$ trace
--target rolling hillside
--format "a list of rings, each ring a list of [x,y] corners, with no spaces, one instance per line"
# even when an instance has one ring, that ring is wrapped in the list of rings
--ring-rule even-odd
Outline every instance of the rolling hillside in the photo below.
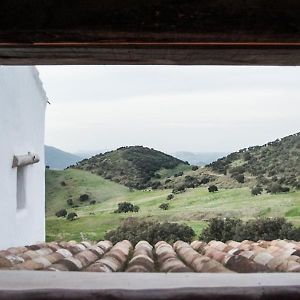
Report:
[[[289,186],[293,188],[300,188],[300,133],[298,133],[273,141],[261,146],[255,146],[243,149],[233,153],[212,163],[207,166],[212,170],[221,174],[225,174],[234,177],[240,174],[244,174],[247,176],[253,176],[257,179],[257,183],[266,186],[275,183]]]
[[[52,169],[62,170],[70,166],[71,165],[75,164],[79,161],[82,160],[82,157],[66,152],[54,147],[45,145],[45,162],[46,166],[48,166]]]
[[[128,147],[123,147],[116,150],[96,155],[88,159],[83,160],[72,167],[77,169],[86,170],[101,176],[105,178],[132,188],[142,189],[159,185],[157,179],[160,179],[165,170],[170,170],[166,172],[170,175],[178,169],[183,170],[190,169],[190,166],[186,163],[176,158],[156,150],[141,146],[132,146]]]
[[[133,217],[144,220],[166,221],[184,223],[191,226],[198,235],[206,225],[209,218],[216,217],[237,217],[245,220],[258,217],[284,217],[296,225],[300,226],[300,192],[299,187],[300,165],[299,161],[300,137],[299,133],[261,146],[250,147],[231,154],[205,167],[190,166],[175,158],[155,150],[139,146],[122,148],[86,159],[71,168],[62,171],[46,170],[46,224],[47,240],[91,239],[96,240],[103,238],[106,232],[119,226],[122,221],[129,217]],[[114,213],[119,203],[127,201],[140,208],[138,212],[128,213]],[[55,213],[62,209],[66,209],[68,213],[75,212],[79,218],[73,221],[56,217]],[[273,192],[268,190],[268,184],[286,185],[290,188]],[[211,194],[207,187],[212,184],[217,185],[219,191]],[[251,194],[253,190],[258,184],[264,187],[259,194]],[[158,208],[163,203],[169,203],[169,209],[165,210]],[[83,195],[86,199],[80,199]],[[167,199],[171,193],[172,197]]]
[[[208,219],[215,216],[228,217],[238,217],[245,220],[250,218],[284,216],[295,224],[300,225],[300,191],[274,195],[265,193],[258,196],[252,196],[248,187],[229,189],[221,189],[216,193],[209,193],[206,186],[193,189],[187,189],[185,193],[176,194],[172,200],[166,200],[171,191],[170,189],[149,190],[145,191],[135,190],[131,192],[128,188],[85,171],[73,169],[69,169],[61,171],[46,170],[46,230],[47,240],[80,240],[84,238],[95,240],[101,239],[108,230],[116,228],[124,220],[129,217],[134,217],[145,220],[154,220],[184,223],[191,226],[198,235],[205,226]],[[136,213],[124,213],[118,214],[114,213],[118,203],[127,201],[139,206],[140,210]],[[76,212],[79,216],[78,220],[70,221],[64,218],[57,218],[54,213],[62,208],[66,208],[68,212]],[[88,194],[91,200],[95,200],[96,204],[92,205],[88,202],[79,201],[80,194]],[[159,204],[168,202],[171,207],[167,210],[159,209]],[[67,200],[71,198],[74,202],[73,206],[67,204]]]
[[[89,205],[90,201],[96,200],[96,204],[115,199],[119,199],[129,193],[129,189],[119,184],[110,181],[89,172],[71,169],[58,171],[54,170],[46,170],[46,215],[54,215],[56,211],[62,208],[72,208],[72,206],[77,206],[82,207]],[[79,198],[83,194],[89,194],[89,200],[85,202],[80,201]],[[67,200],[72,199],[73,205],[68,205]]]

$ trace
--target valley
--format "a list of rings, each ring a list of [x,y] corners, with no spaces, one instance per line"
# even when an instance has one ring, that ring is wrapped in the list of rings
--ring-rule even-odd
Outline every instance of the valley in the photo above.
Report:
[[[154,149],[141,146],[124,147],[85,159],[64,170],[46,169],[46,229],[47,241],[80,239],[98,240],[103,239],[108,231],[115,229],[130,217],[141,221],[172,222],[189,225],[194,231],[196,239],[212,218],[237,218],[245,221],[250,219],[283,217],[296,226],[300,226],[300,134],[297,133],[260,146],[249,147],[230,154],[206,166],[193,166],[181,160]],[[120,211],[118,206],[121,202],[124,206]]]
[[[108,230],[116,228],[124,220],[130,216],[144,220],[152,220],[184,223],[192,227],[198,236],[205,226],[208,219],[214,217],[238,217],[246,220],[250,218],[284,216],[296,225],[300,225],[300,191],[294,191],[274,195],[265,193],[257,196],[251,195],[249,187],[242,187],[227,189],[220,189],[215,193],[209,193],[206,187],[192,188],[181,194],[176,194],[173,200],[166,200],[167,195],[171,193],[170,189],[142,191],[135,190],[131,192],[128,188],[85,171],[69,169],[68,170],[58,171],[47,170],[46,176],[47,188],[46,200],[47,204],[46,215],[47,213],[46,224],[47,240],[75,240],[86,239],[97,240],[102,239]],[[127,213],[117,214],[113,212],[117,207],[117,203],[127,201],[139,206],[140,210],[136,213]],[[79,216],[78,220],[70,221],[64,218],[56,218],[55,211],[65,207],[69,211],[75,211]],[[95,206],[79,202],[79,196],[87,192],[92,200],[96,200]],[[73,208],[67,205],[67,200],[71,195],[79,207]],[[159,205],[166,202],[170,203],[170,207],[167,211],[159,209]],[[62,186],[61,181],[65,181],[66,185]]]

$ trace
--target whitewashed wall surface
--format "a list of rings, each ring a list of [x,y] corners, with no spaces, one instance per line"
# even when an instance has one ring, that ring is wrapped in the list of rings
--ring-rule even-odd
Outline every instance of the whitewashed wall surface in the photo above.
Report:
[[[31,66],[25,67],[8,67],[0,66],[0,248],[4,248],[12,246],[29,244],[44,240],[45,236],[45,194],[44,190],[45,186],[44,145],[45,111],[47,103],[47,98],[41,82],[36,68]],[[12,167],[14,155],[26,155],[28,152],[39,155],[39,162],[17,167]]]

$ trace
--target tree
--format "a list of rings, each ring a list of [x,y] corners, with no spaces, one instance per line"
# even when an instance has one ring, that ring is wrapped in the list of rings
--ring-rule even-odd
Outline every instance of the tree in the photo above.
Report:
[[[263,192],[263,188],[259,185],[256,186],[251,189],[251,194],[254,195],[259,195]]]
[[[71,198],[67,200],[67,204],[71,206],[75,205],[74,204],[72,199]]]
[[[275,194],[283,192],[289,192],[290,189],[287,187],[282,187],[279,183],[275,182],[276,183],[273,183],[266,188],[268,189],[266,189],[268,193]]]
[[[205,177],[200,180],[200,184],[207,184],[210,180],[210,178],[209,177]]]
[[[218,187],[215,185],[211,185],[208,187],[208,191],[213,193],[218,191]]]
[[[292,223],[288,222],[283,218],[262,218],[254,219],[244,222],[242,220],[234,218],[228,218],[224,219],[218,218],[214,218],[209,220],[209,224],[207,228],[203,230],[199,238],[201,240],[208,242],[212,240],[217,240],[225,242],[229,240],[234,240],[238,241],[249,240],[255,241],[262,240],[287,239],[293,239],[299,237],[300,228],[295,228]]]
[[[243,174],[236,174],[238,175],[234,175],[233,177],[236,181],[240,183],[244,183],[245,182],[245,178]]]
[[[82,202],[89,200],[89,195],[87,194],[82,194],[81,196],[80,194],[79,200]]]
[[[120,202],[122,203],[118,203],[118,209],[113,212],[116,213],[122,213],[133,212],[134,210],[134,205],[132,203],[128,202]]]
[[[162,184],[158,181],[156,181],[151,184],[152,189],[158,189],[161,185]]]
[[[167,200],[170,200],[174,198],[174,194],[170,193],[172,194],[170,194],[167,196]]]
[[[68,214],[67,219],[71,221],[72,221],[77,218],[78,218],[78,215],[74,212],[72,212]]]
[[[65,209],[61,209],[54,214],[58,217],[65,217],[67,214],[67,210]]]
[[[133,210],[133,212],[138,212],[140,209],[140,207],[136,205],[134,205]]]
[[[145,240],[153,245],[159,241],[163,240],[169,243],[173,243],[178,240],[181,240],[190,243],[195,235],[195,233],[192,228],[184,224],[172,223],[167,222],[165,223],[159,223],[155,221],[140,221],[135,218],[128,218],[116,229],[110,231],[106,233],[105,238],[115,243],[119,241],[124,239],[128,240],[135,245],[137,243],[141,240]]]
[[[212,240],[216,240],[225,242],[228,240],[234,239],[233,238],[236,232],[236,226],[242,222],[240,219],[230,218],[223,219],[221,218],[213,218],[209,220],[209,223],[208,227],[203,230],[199,238],[201,240],[208,242]]]
[[[185,190],[185,184],[184,186],[183,184],[173,189],[172,192],[174,194],[182,193],[185,192],[186,188]]]
[[[162,203],[159,207],[160,209],[167,210],[169,209],[169,203]]]

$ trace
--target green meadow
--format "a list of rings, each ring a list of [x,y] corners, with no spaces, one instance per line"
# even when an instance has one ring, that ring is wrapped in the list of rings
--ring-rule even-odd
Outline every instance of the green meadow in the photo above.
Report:
[[[294,191],[273,195],[264,193],[258,196],[252,196],[248,187],[221,189],[215,193],[209,193],[206,187],[190,189],[183,193],[175,195],[174,199],[167,201],[167,195],[171,193],[170,189],[156,190],[146,190],[142,191],[132,190],[124,186],[105,179],[86,171],[71,169],[60,171],[46,170],[46,237],[48,241],[57,240],[76,240],[87,239],[96,240],[103,239],[106,232],[117,227],[126,218],[133,217],[145,220],[154,220],[184,223],[192,227],[198,236],[206,225],[209,218],[216,217],[237,217],[245,220],[250,218],[263,217],[285,217],[296,225],[300,225],[300,191]],[[139,206],[140,210],[136,213],[124,213],[118,214],[113,212],[117,207],[117,203],[127,201]],[[76,212],[79,218],[73,221],[56,217],[54,213],[63,208],[70,212]],[[85,202],[80,202],[78,197],[82,194],[88,194],[91,198]],[[161,210],[158,206],[162,203],[169,203],[169,210]],[[74,204],[79,206],[73,208],[67,204],[67,199],[72,199]],[[96,200],[96,205],[89,205],[91,200]]]

